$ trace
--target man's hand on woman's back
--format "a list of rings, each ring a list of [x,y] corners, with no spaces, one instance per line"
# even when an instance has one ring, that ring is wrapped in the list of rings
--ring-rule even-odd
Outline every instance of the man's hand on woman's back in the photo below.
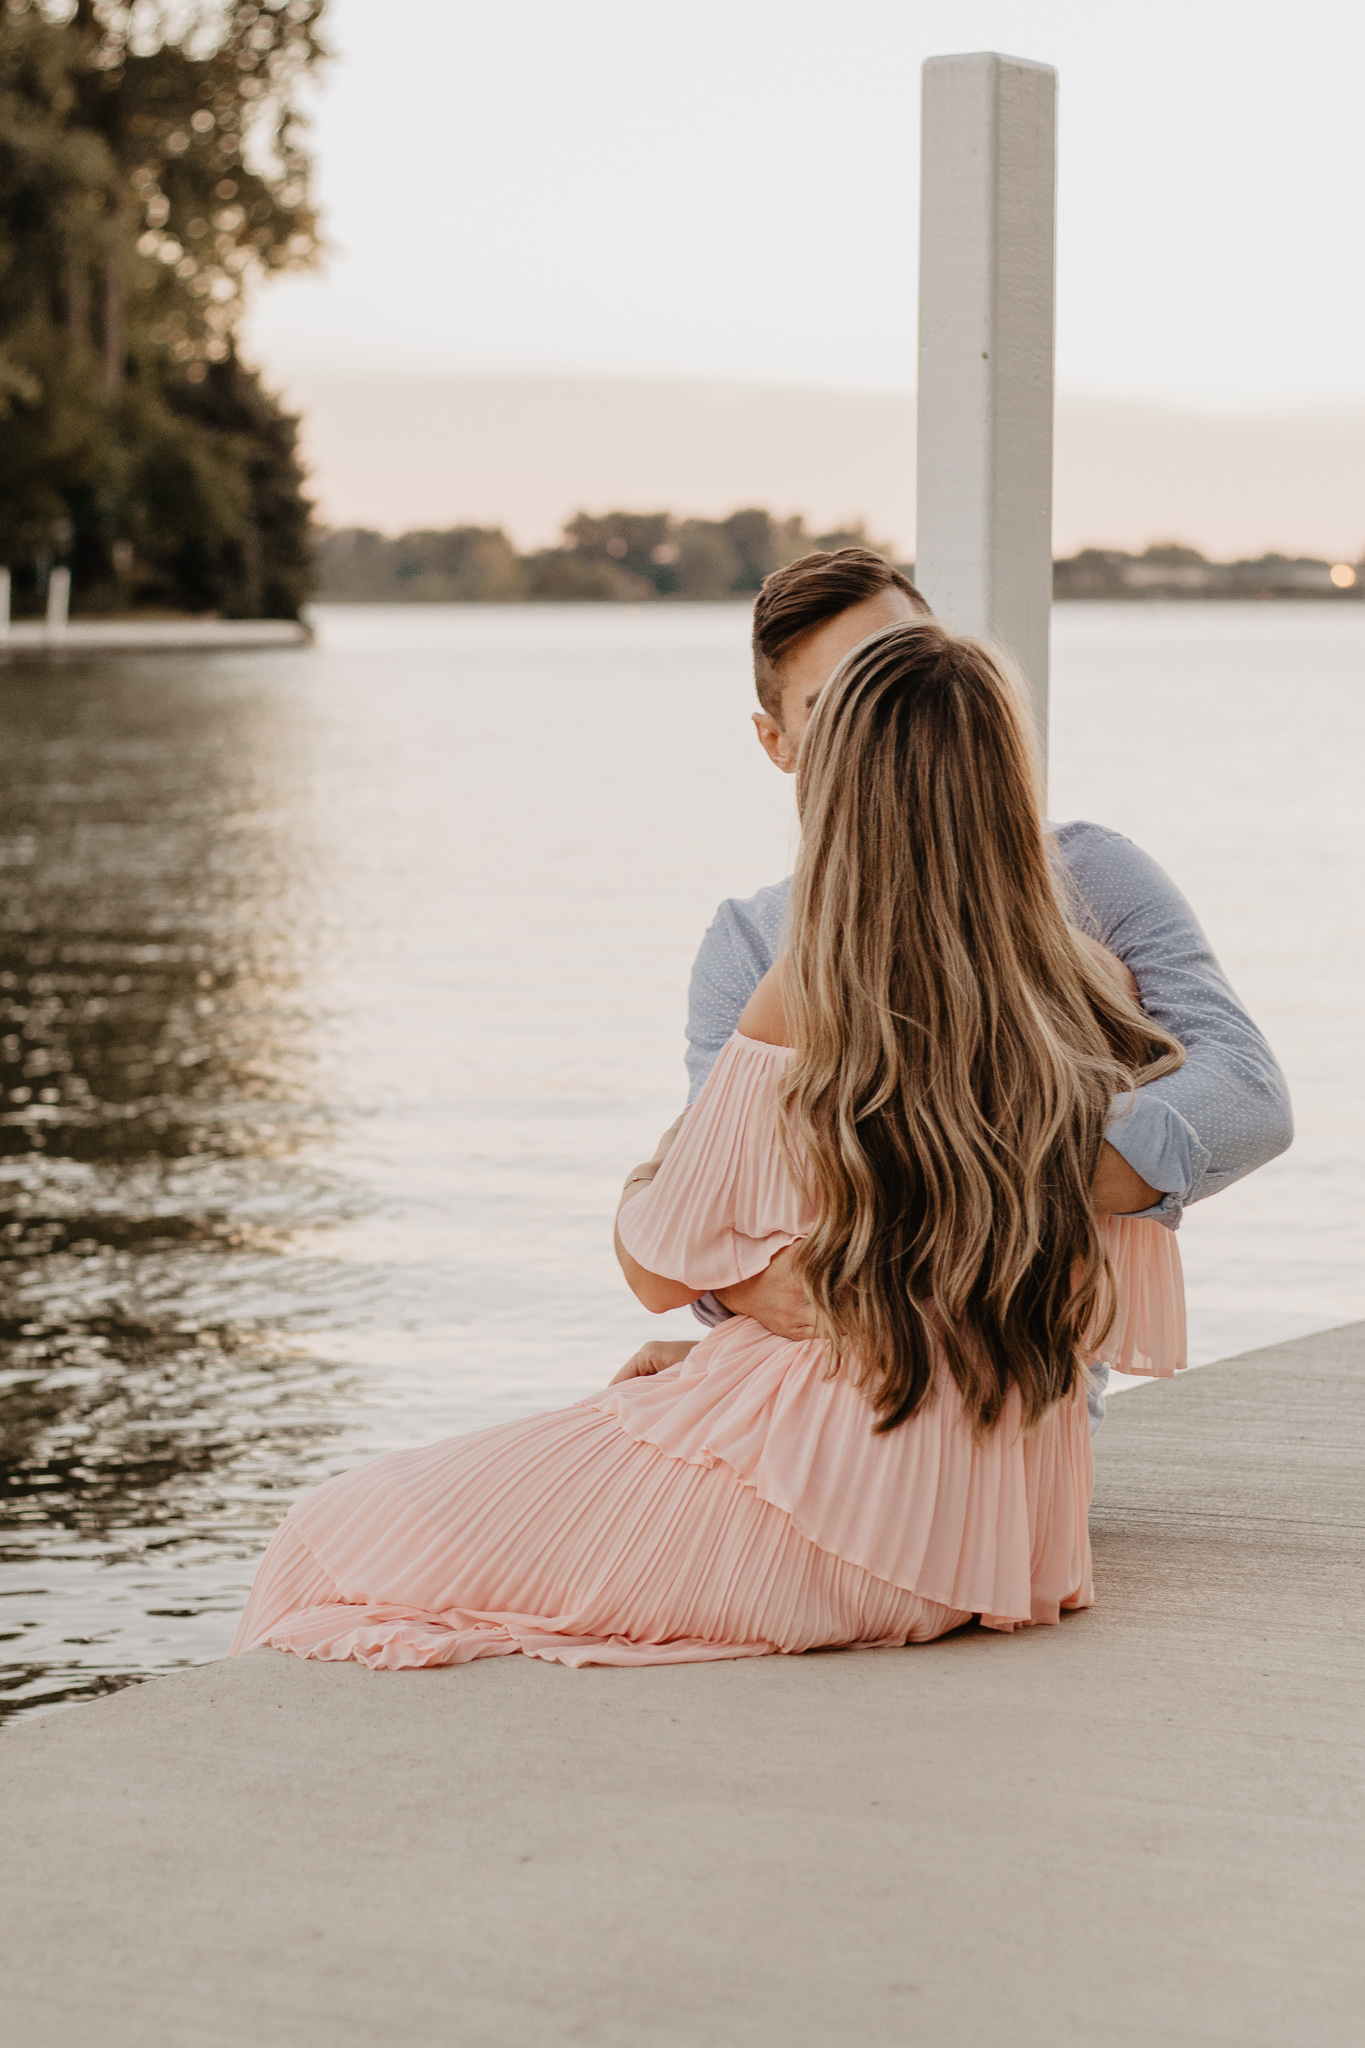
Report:
[[[614,1376],[610,1384],[615,1385],[636,1377],[651,1376],[682,1362],[696,1347],[697,1340],[650,1340],[640,1348]]]

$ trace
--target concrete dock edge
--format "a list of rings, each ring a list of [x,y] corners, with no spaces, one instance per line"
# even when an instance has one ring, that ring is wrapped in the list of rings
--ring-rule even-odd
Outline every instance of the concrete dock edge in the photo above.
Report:
[[[310,646],[315,636],[311,623],[289,620],[185,620],[102,620],[66,622],[58,629],[35,623],[14,624],[0,634],[0,665],[15,663],[60,663],[112,655],[233,651]]]
[[[371,2043],[796,2048],[919,2043],[965,2048],[1178,2047],[1357,2048],[1365,2003],[1360,1907],[1365,1866],[1365,1322],[1206,1368],[1120,1399],[1099,1441],[1095,1515],[1097,1607],[1059,1627],[1003,1638],[971,1630],[926,1648],[634,1670],[569,1671],[513,1657],[445,1672],[394,1674],[301,1663],[269,1652],[172,1676],[15,1729],[0,1744],[0,2003],[8,2038],[30,2047],[347,2048]]]

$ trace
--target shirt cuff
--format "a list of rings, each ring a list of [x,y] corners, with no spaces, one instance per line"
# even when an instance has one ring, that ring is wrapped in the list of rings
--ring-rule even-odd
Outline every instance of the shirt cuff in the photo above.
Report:
[[[715,1327],[725,1320],[733,1318],[733,1313],[720,1302],[712,1292],[706,1292],[691,1303],[692,1314],[707,1327]]]
[[[1161,1201],[1138,1214],[1142,1220],[1158,1220],[1171,1229],[1178,1228],[1183,1210],[1207,1171],[1211,1155],[1185,1117],[1146,1087],[1117,1096],[1105,1133],[1107,1140],[1145,1182],[1163,1192]]]

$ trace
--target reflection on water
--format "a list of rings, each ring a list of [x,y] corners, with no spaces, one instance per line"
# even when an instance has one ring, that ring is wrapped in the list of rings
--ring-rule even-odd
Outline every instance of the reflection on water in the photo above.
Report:
[[[642,1319],[612,1270],[606,1226],[613,1182],[672,1116],[680,1081],[678,976],[710,900],[784,866],[788,795],[755,765],[705,774],[705,720],[728,734],[744,707],[742,616],[726,608],[667,635],[628,617],[350,615],[331,649],[0,670],[0,1209],[1,1711],[37,1711],[224,1649],[262,1543],[300,1487],[365,1453],[573,1398],[604,1378],[643,1336]],[[657,744],[691,696],[692,738],[662,770],[699,784],[698,821],[740,810],[690,871],[659,828]],[[655,729],[637,729],[642,689]]]
[[[293,955],[300,860],[270,796],[290,722],[249,680],[204,689],[161,667],[4,672],[0,696],[6,743],[0,758],[0,1078],[0,1445],[4,1490],[4,1702],[22,1705],[80,1697],[147,1668],[147,1645],[130,1641],[122,1610],[132,1603],[160,1638],[153,1662],[193,1656],[208,1645],[194,1626],[216,1603],[196,1572],[181,1587],[178,1563],[228,1547],[249,1554],[335,1425],[325,1367],[294,1349],[263,1306],[288,1222],[328,1206],[328,1190],[296,1163],[319,1124]]]
[[[791,795],[747,733],[746,616],[741,607],[336,610],[312,650],[0,670],[0,1680],[0,1711],[39,1711],[223,1650],[265,1538],[299,1488],[363,1455],[560,1404],[601,1384],[646,1334],[692,1334],[688,1317],[645,1318],[615,1273],[608,1226],[616,1188],[679,1107],[686,969],[715,902],[777,878],[790,866]],[[1345,607],[1062,608],[1056,628],[1053,783],[1056,815],[1097,817],[1137,836],[1184,884],[1291,1073],[1300,1137],[1286,1161],[1192,1213],[1183,1238],[1199,1360],[1365,1313],[1359,1244],[1365,1205],[1365,1100],[1357,1051],[1365,1006],[1359,758],[1365,735],[1365,613]]]

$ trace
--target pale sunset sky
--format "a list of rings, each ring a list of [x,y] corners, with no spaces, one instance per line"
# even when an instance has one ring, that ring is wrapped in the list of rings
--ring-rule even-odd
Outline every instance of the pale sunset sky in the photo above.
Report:
[[[993,48],[1055,64],[1060,71],[1057,547],[1184,537],[1218,554],[1280,548],[1358,557],[1365,548],[1365,266],[1358,260],[1365,143],[1365,8],[1335,0],[1294,12],[1257,0],[1112,8],[1089,1],[691,0],[685,10],[625,0],[524,0],[514,9],[454,0],[331,0],[335,57],[316,97],[317,182],[332,252],[322,272],[259,293],[249,349],[307,415],[306,442],[324,517],[379,526],[502,522],[524,542],[548,539],[573,508],[625,504],[712,513],[753,501],[827,521],[864,513],[876,529],[912,549],[919,65],[934,52]]]

